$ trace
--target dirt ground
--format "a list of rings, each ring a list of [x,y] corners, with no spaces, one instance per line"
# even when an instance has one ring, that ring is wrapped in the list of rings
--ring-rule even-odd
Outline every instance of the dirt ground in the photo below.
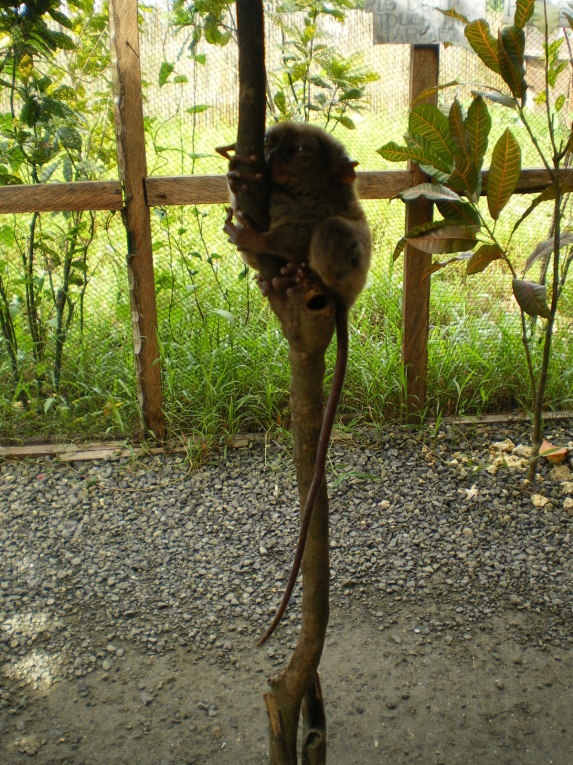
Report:
[[[542,644],[543,617],[534,613],[498,612],[481,624],[465,627],[456,608],[431,600],[413,611],[390,605],[379,595],[379,612],[362,607],[334,612],[321,668],[329,735],[329,762],[335,765],[418,763],[425,765],[487,765],[494,763],[517,765],[570,765],[573,761],[573,652]],[[28,690],[24,709],[0,711],[0,763],[14,765],[32,761],[53,765],[215,765],[265,763],[267,752],[266,715],[262,698],[267,678],[281,663],[272,649],[254,649],[251,639],[234,634],[236,661],[225,667],[209,652],[201,654],[189,647],[156,657],[125,646],[125,654],[114,658],[107,673],[100,669],[81,680],[55,682],[50,689]],[[433,619],[433,629],[423,626]]]

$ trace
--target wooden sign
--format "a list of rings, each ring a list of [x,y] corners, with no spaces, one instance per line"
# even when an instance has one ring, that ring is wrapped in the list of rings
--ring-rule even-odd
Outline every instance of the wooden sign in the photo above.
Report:
[[[445,42],[467,44],[464,32],[464,25],[457,20],[443,15],[439,10],[448,10],[453,8],[471,20],[486,17],[486,0],[366,0],[365,10],[374,13],[374,43],[379,44],[387,43],[392,44],[404,43],[409,44],[435,44]]]

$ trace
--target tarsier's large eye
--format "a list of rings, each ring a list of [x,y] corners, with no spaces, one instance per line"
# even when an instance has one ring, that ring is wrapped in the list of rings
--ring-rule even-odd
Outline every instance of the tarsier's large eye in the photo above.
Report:
[[[303,144],[299,144],[296,148],[295,152],[298,158],[306,159],[311,157],[312,153],[308,147]]]

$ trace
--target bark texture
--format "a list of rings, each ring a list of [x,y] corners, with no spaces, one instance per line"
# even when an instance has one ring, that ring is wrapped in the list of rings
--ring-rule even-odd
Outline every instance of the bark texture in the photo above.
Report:
[[[302,628],[297,646],[287,667],[269,681],[270,690],[264,696],[269,719],[270,749],[270,765],[297,765],[297,733],[302,706],[303,722],[303,743],[302,762],[306,765],[320,765],[326,762],[326,727],[323,702],[317,670],[323,650],[329,612],[328,500],[325,482],[320,491],[314,510],[302,566],[304,587],[303,598]],[[278,317],[290,348],[291,380],[290,390],[295,463],[302,511],[312,479],[323,414],[323,384],[326,350],[331,341],[335,326],[335,305],[332,299],[315,289],[289,296],[271,289],[269,299],[272,309]],[[264,231],[268,225],[268,181],[264,160],[265,100],[264,35],[263,9],[261,0],[236,0],[240,76],[239,119],[236,154],[257,157],[257,169],[264,177],[237,194],[237,205]],[[260,256],[258,262],[263,279],[271,285],[273,277],[279,275],[282,261],[276,257]]]

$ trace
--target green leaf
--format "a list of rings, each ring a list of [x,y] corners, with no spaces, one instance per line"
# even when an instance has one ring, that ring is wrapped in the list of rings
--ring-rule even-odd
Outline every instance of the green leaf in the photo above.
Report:
[[[464,15],[463,15],[453,8],[445,10],[439,8],[435,8],[442,14],[447,17],[453,18],[460,21],[465,24],[469,24],[469,19]]]
[[[192,115],[204,112],[213,107],[210,106],[212,105],[200,104],[188,108],[187,107],[186,112]]]
[[[510,26],[502,28],[501,33],[504,48],[515,66],[524,74],[525,32],[518,26]]]
[[[498,43],[490,32],[489,24],[483,19],[478,19],[468,24],[465,28],[464,33],[469,43],[473,49],[488,68],[496,73],[500,73],[498,57]]]
[[[456,97],[453,102],[450,109],[448,118],[450,135],[452,141],[456,148],[464,153],[466,150],[466,134],[462,109],[460,103]]]
[[[20,120],[30,128],[40,120],[41,108],[39,103],[34,97],[30,97],[23,104],[20,114]]]
[[[444,262],[433,262],[423,273],[421,277],[422,281],[432,274],[444,268],[453,263],[466,261],[472,257],[473,253],[471,252],[462,252],[462,253]]]
[[[393,253],[392,260],[394,263],[405,248],[407,244],[407,241],[405,237],[402,237],[398,242]]]
[[[483,244],[472,256],[467,265],[466,275],[471,275],[483,272],[490,263],[501,258],[503,253],[500,247],[496,244]]]
[[[175,66],[167,61],[163,61],[160,67],[158,79],[159,85],[160,88],[164,86],[168,80],[169,77],[174,70]]]
[[[475,229],[457,224],[448,224],[444,225],[444,221],[433,222],[426,230],[413,235],[410,231],[405,237],[408,243],[421,251],[432,254],[460,252],[473,248],[477,242]]]
[[[44,400],[44,414],[47,414],[50,409],[54,403],[56,399],[55,397],[50,397]]]
[[[455,153],[455,147],[452,143],[449,131],[449,123],[447,117],[436,107],[432,105],[423,103],[413,107],[409,117],[409,130],[411,134],[416,134],[422,136],[430,145],[433,150],[440,156],[450,162],[453,162]]]
[[[15,243],[15,236],[14,229],[10,226],[6,224],[0,226],[0,245],[7,247],[12,247]]]
[[[461,201],[459,195],[441,184],[426,183],[422,183],[398,194],[403,201],[410,201],[418,198],[422,196],[433,201],[443,200],[444,201]]]
[[[456,86],[461,84],[458,80],[454,80],[440,85],[430,87],[423,90],[412,102],[412,106],[414,106],[425,99],[445,89]]]
[[[531,17],[535,4],[535,0],[517,0],[517,4],[514,21],[516,25],[523,28],[527,23]]]
[[[458,225],[458,221],[445,219],[441,221],[431,221],[411,228],[407,235],[399,240],[395,248],[393,255],[393,262],[397,259],[402,251],[406,246],[408,244],[407,237],[414,237],[429,231],[433,231],[441,227],[452,226]]]
[[[495,103],[509,108],[516,109],[518,105],[515,99],[502,93],[495,91],[472,91],[473,96],[481,96]]]
[[[547,291],[545,286],[537,284],[533,282],[513,279],[512,282],[513,293],[521,309],[530,316],[540,316],[547,319],[551,319],[551,311],[547,303]]]
[[[176,84],[184,84],[188,83],[188,79],[186,75],[178,75],[173,78],[173,82]]]
[[[275,95],[273,100],[280,113],[284,115],[287,111],[287,106],[286,99],[285,95],[283,91],[278,91]]]
[[[218,315],[224,319],[232,326],[236,324],[236,320],[232,313],[229,312],[222,309],[213,309],[208,313]]]
[[[71,182],[73,179],[73,167],[70,158],[66,155],[63,160],[62,167],[62,171],[65,182]]]
[[[554,249],[554,238],[552,237],[539,243],[531,254],[527,259],[523,273],[525,275],[531,266],[537,261],[553,253]],[[573,244],[573,232],[563,232],[560,237],[559,249]]]
[[[436,152],[430,143],[420,135],[407,133],[405,137],[407,146],[423,152],[424,159],[418,162],[419,166],[429,175],[436,176],[436,170],[445,177],[437,177],[438,182],[444,180],[451,172],[453,168],[453,163]]]
[[[548,82],[551,88],[554,88],[559,75],[565,68],[569,66],[569,61],[563,61],[557,65],[551,67],[548,72]]]
[[[556,186],[553,184],[542,191],[533,201],[515,224],[512,231],[511,238],[517,229],[524,221],[537,207],[541,203],[545,201],[554,200],[556,195]],[[565,184],[561,186],[561,193],[573,190],[571,183],[569,184]]]
[[[469,197],[475,192],[478,186],[479,178],[478,170],[474,157],[458,154],[455,160],[455,168],[447,181],[448,185],[455,190],[461,192],[466,193]]]
[[[209,14],[206,18],[204,30],[205,38],[208,43],[214,45],[218,45],[221,47],[225,47],[231,38],[231,31],[227,31],[223,32],[220,27],[220,23],[216,16]]]
[[[352,130],[357,128],[353,120],[349,116],[345,115],[341,115],[336,117],[336,121],[338,122],[346,128]]]
[[[42,171],[39,175],[38,179],[40,183],[44,183],[49,180],[60,165],[60,159],[58,159],[50,165],[43,167]]]
[[[339,101],[346,101],[358,99],[362,97],[364,93],[364,88],[357,88],[349,88],[341,93],[339,97]]]
[[[23,184],[23,180],[18,176],[10,173],[0,168],[0,186],[14,185],[18,185]]]
[[[393,141],[391,141],[375,151],[385,159],[394,162],[401,162],[411,160],[417,162],[427,162],[430,160],[421,149],[412,147],[402,146]]]
[[[438,201],[437,206],[440,213],[445,219],[449,219],[453,222],[461,223],[473,226],[481,227],[481,221],[478,211],[472,205],[467,202],[452,202]]]
[[[488,138],[491,128],[491,117],[486,104],[482,96],[476,94],[468,110],[468,114],[464,124],[466,128],[470,154],[480,163],[486,152],[488,144]]]
[[[543,0],[539,0],[534,5],[533,13],[529,22],[544,34],[547,29],[547,34],[551,35],[555,30],[559,24],[561,11],[559,6],[548,1],[545,8]]]
[[[494,147],[487,183],[487,201],[490,214],[494,220],[498,219],[499,215],[511,197],[517,185],[519,179],[521,166],[521,150],[519,145],[510,130],[506,129]]]
[[[515,97],[523,100],[527,89],[527,85],[524,78],[523,67],[519,67],[515,64],[506,48],[505,48],[503,35],[501,31],[498,32],[498,61],[500,73],[503,79],[506,83]]]
[[[50,16],[58,23],[62,26],[68,29],[72,29],[72,23],[69,18],[59,11],[53,8],[48,8],[47,11]]]
[[[560,94],[556,99],[555,104],[555,108],[557,112],[561,111],[565,103],[565,96],[564,94]]]
[[[74,151],[81,151],[82,145],[82,139],[80,134],[74,127],[64,126],[59,129],[56,134],[59,144],[65,148]]]
[[[22,298],[18,295],[14,295],[9,304],[8,309],[11,318],[15,319],[20,312],[22,308],[23,304]]]

